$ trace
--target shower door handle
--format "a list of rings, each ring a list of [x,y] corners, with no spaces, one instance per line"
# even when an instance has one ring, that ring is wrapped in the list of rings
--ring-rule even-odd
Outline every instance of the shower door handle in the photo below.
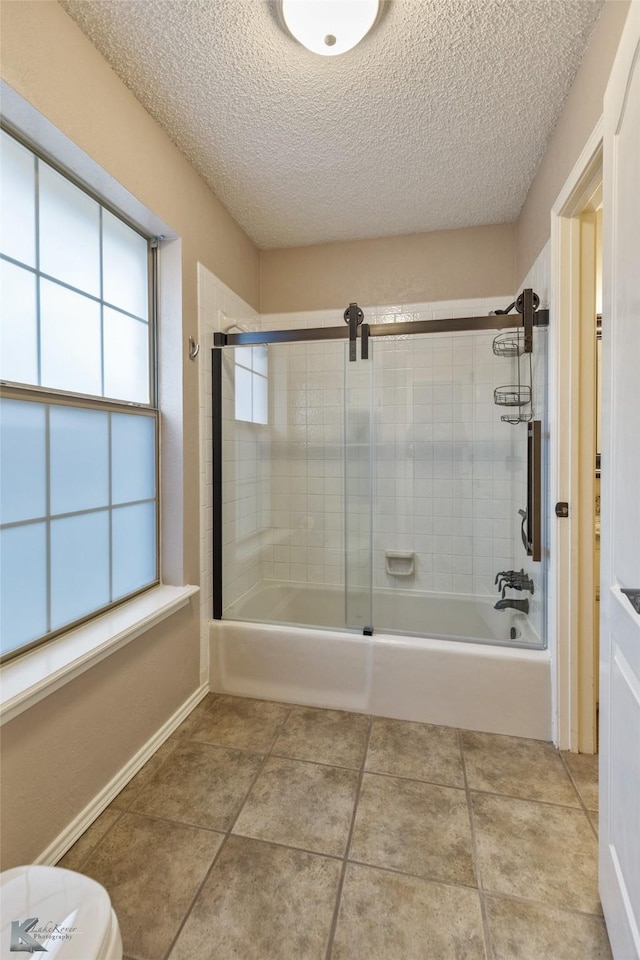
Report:
[[[529,548],[528,535],[525,529],[525,525],[527,522],[527,510],[519,509],[518,514],[522,517],[521,530],[521,537],[523,546],[528,556],[529,554]]]
[[[526,521],[526,537],[522,537],[526,542],[527,555],[531,557],[534,562],[539,562],[542,558],[541,528],[542,530],[541,517],[542,500],[541,495],[541,421],[533,420],[527,424],[527,503],[526,516],[523,520],[523,530]]]
[[[361,326],[361,359],[365,360],[369,359],[369,324],[363,323]]]

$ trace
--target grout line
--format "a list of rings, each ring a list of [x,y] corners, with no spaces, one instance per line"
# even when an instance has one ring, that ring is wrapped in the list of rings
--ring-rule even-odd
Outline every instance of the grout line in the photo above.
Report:
[[[272,753],[274,747],[291,713],[291,708],[289,708],[281,721],[277,726],[268,749],[264,755],[261,763],[256,774],[239,807],[236,815],[227,832],[230,836],[248,799],[251,794],[256,783]]]
[[[157,775],[164,767],[173,754],[181,738],[178,738],[166,757],[162,760],[157,768],[152,775],[149,783],[138,788],[138,791],[133,793],[133,795],[126,806],[121,807],[122,812],[129,812],[132,805],[141,794],[145,792]],[[121,795],[135,780],[146,768],[147,766],[164,746],[171,742],[172,734],[158,748],[156,751],[128,782],[105,809],[110,809],[118,800]],[[117,805],[114,809],[118,810]]]
[[[511,794],[505,794],[493,791],[481,790],[471,786],[469,789],[472,794],[481,794],[484,796],[494,797],[507,800],[519,802],[530,803],[544,806],[548,806],[575,811],[579,810],[582,804],[571,805],[569,804],[563,804],[553,801],[537,799],[525,796],[519,796]]]
[[[150,820],[155,822],[168,823],[210,833],[214,833],[225,837],[229,834],[226,829],[218,827],[211,827],[201,824],[191,822],[176,818],[163,817],[158,815],[136,810],[122,811],[122,816],[127,815]]]
[[[476,884],[468,884],[446,880],[432,874],[421,874],[403,870],[396,868],[360,860],[348,858],[348,863],[357,866],[401,876],[405,876],[420,880],[432,884],[436,884],[459,889],[461,888],[478,892],[478,888]]]
[[[135,816],[154,821],[174,824],[217,834],[224,837],[214,857],[210,866],[207,870],[201,884],[200,883],[183,921],[164,956],[167,957],[173,948],[176,940],[179,935],[201,889],[218,859],[227,840],[227,836],[224,831],[188,823],[181,821],[158,817],[131,810],[122,810],[116,820],[81,862],[80,867],[85,867],[89,860],[124,816]],[[125,955],[133,958],[133,953]]]
[[[368,726],[365,744],[358,778],[350,827],[345,848],[342,868],[338,884],[336,899],[327,945],[326,960],[330,960],[333,947],[346,871],[349,860],[349,854],[352,841],[364,774],[372,727],[372,717],[368,716]]]
[[[203,712],[212,708],[217,702],[221,695],[209,690],[205,695],[195,706],[171,735],[172,737],[177,735],[179,730],[184,726],[198,709],[202,708]],[[205,717],[201,717],[199,722],[200,724]],[[177,739],[187,738],[182,735],[182,737],[177,737]]]
[[[587,809],[582,802],[574,805],[529,797],[492,791],[469,787],[470,792],[499,798],[526,802],[572,810],[576,810],[581,807]],[[465,791],[467,786],[438,780],[431,780],[422,778],[405,776],[394,773],[388,773],[366,767],[364,772],[370,775],[405,781],[437,786],[449,789]],[[305,757],[293,756],[272,751],[271,755],[282,759],[346,770],[353,772],[360,768],[346,766],[342,764],[316,760]],[[226,746],[213,741],[195,740],[192,742],[199,742],[221,747]],[[228,749],[234,749],[253,754],[257,752],[244,748],[233,747]],[[185,737],[184,740],[194,738]],[[456,728],[446,728],[452,730]]]
[[[437,780],[429,780],[421,778],[409,777],[392,773],[387,773],[367,768],[366,767],[364,772],[372,776],[417,783],[436,786],[447,789],[457,790],[462,792],[466,790],[464,785],[449,783]]]
[[[460,730],[457,731],[459,749],[469,817],[472,853],[473,862],[477,885],[482,920],[485,949],[487,960],[493,960],[494,952],[485,900],[477,846],[475,825],[471,793],[468,782],[462,736]]]
[[[342,855],[338,855],[284,843],[279,841],[269,840],[245,834],[230,834],[234,838],[286,850],[300,852],[313,857],[332,860],[342,863],[344,858]]]
[[[182,920],[179,925],[175,935],[172,939],[168,948],[163,955],[164,960],[169,957],[184,927],[201,892],[223,851],[226,845],[228,838],[227,834],[223,839],[209,867],[206,871],[201,883],[199,884]]]
[[[264,757],[270,752],[271,748],[270,746],[262,750],[234,746],[210,739],[202,739],[198,737],[185,735],[176,739],[178,743],[191,743],[222,750],[226,750],[239,753],[244,754],[250,757]]]
[[[563,756],[561,751],[558,751],[559,756],[564,768],[567,773],[577,795],[579,801],[580,807],[585,814],[590,827],[596,839],[598,843],[598,832],[594,826],[590,817],[589,810],[586,806],[579,789],[570,769]]]
[[[344,770],[351,772],[357,772],[361,769],[359,765],[350,766],[338,763],[330,763],[326,761],[315,760],[307,757],[293,756],[283,753],[272,751],[272,756],[281,759],[304,763],[308,763],[320,766]]]
[[[123,956],[123,960],[148,960],[145,956],[141,954],[132,952]]]
[[[122,810],[115,810],[116,818],[114,822],[105,832],[85,855],[75,869],[61,865],[61,861],[72,851],[74,846],[86,835],[93,825],[99,819],[102,814],[92,822],[85,832],[81,835],[73,846],[56,862],[56,866],[60,865],[64,869],[73,869],[79,872],[86,864],[90,858],[123,817],[126,811]],[[108,808],[106,808],[102,813],[106,812]]]
[[[604,922],[604,916],[602,912],[596,913],[567,906],[556,901],[545,901],[524,897],[518,895],[492,891],[486,891],[484,895],[489,899],[500,899],[524,904],[535,905],[557,910],[586,918],[593,918],[598,919]]]
[[[169,957],[183,929],[204,886],[212,872],[222,852],[225,848],[228,840],[244,806],[256,783],[270,755],[275,743],[291,713],[290,707],[284,715],[282,721],[277,725],[268,750],[263,757],[262,761],[241,803],[235,816],[231,822],[228,830],[224,831],[225,836],[212,862],[186,911],[181,923],[164,956],[165,960]]]

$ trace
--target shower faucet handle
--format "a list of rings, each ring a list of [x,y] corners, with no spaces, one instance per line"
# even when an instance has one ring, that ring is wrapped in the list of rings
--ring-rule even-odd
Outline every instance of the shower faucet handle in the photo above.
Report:
[[[521,591],[525,588],[521,582],[517,580],[509,581],[504,584],[502,588],[501,595],[503,599],[505,598],[506,590],[511,589]]]
[[[534,583],[532,578],[522,569],[521,570],[514,579],[513,587],[521,591],[528,590],[533,596],[534,592]]]
[[[499,580],[504,579],[508,579],[517,572],[513,571],[502,571],[497,573],[494,582],[495,585],[498,585]]]
[[[498,590],[504,600],[506,589],[514,589],[519,591],[528,590],[533,596],[534,590],[534,585],[533,581],[523,569],[519,571],[504,571],[497,574],[495,580]]]
[[[498,586],[498,591],[502,590],[505,583],[509,583],[519,576],[518,572],[513,570],[507,571],[502,571],[497,574],[494,583]]]

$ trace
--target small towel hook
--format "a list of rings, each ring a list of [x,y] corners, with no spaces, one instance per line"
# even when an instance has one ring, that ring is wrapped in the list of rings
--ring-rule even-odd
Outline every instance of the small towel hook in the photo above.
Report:
[[[192,336],[189,336],[189,360],[195,361],[199,353],[200,349],[200,344],[195,342]]]

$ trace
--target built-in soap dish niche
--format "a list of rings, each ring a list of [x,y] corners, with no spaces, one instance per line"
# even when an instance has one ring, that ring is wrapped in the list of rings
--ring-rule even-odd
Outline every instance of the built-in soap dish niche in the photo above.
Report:
[[[396,577],[410,577],[414,575],[415,571],[415,553],[411,552],[391,551],[385,551],[386,565],[386,573],[391,576]]]

